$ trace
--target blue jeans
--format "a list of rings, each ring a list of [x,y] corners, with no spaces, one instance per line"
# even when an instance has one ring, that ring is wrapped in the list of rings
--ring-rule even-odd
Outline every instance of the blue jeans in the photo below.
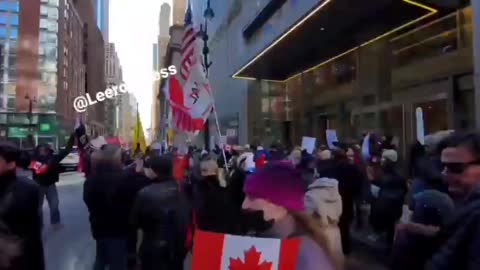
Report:
[[[52,225],[59,224],[60,224],[59,198],[57,188],[55,184],[53,184],[49,186],[40,186],[40,207],[42,208],[44,200],[45,196],[46,197],[48,205],[49,205],[50,213],[50,221]]]
[[[96,240],[96,257],[94,266],[94,270],[127,270],[128,256],[127,239],[119,238],[104,238]]]

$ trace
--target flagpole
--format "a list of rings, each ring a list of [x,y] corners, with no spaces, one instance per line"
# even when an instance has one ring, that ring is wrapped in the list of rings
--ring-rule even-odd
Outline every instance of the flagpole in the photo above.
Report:
[[[212,9],[210,4],[210,0],[207,0],[207,4],[206,8],[204,12],[204,27],[200,26],[200,31],[202,34],[202,38],[204,42],[203,53],[204,57],[205,73],[206,78],[210,77],[209,76],[209,69],[212,63],[208,58],[209,51],[208,44],[209,37],[208,34],[208,21],[214,17],[214,13]],[[221,132],[217,113],[215,105],[215,100],[212,92],[212,100],[213,98],[212,106],[217,132],[220,140],[221,138]],[[208,118],[205,123],[206,127],[205,138],[205,146],[207,147],[209,144],[209,137],[208,139],[209,131],[209,123]],[[227,175],[229,171],[225,152],[225,147],[222,147],[221,151],[224,159],[224,165]],[[188,1],[189,9],[190,7],[190,1]]]
[[[136,105],[137,119],[137,131],[136,138],[138,144],[139,142],[139,131],[140,127],[139,122],[139,110],[138,108],[139,104],[138,101]]]

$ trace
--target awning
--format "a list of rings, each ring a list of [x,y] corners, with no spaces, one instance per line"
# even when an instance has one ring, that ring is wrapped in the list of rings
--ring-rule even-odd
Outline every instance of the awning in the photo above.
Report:
[[[439,11],[435,8],[428,6],[418,0],[323,0],[312,10],[249,61],[247,62],[234,73],[233,77],[241,79],[257,79],[283,81],[301,73],[327,63],[354,50],[359,47],[365,46],[384,37],[411,26],[420,21],[432,16]],[[251,32],[253,27],[246,27]],[[244,33],[245,38],[250,37]]]

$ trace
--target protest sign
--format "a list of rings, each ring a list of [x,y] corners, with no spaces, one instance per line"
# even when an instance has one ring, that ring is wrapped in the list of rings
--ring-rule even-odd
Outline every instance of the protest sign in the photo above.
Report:
[[[304,137],[306,136],[302,137],[302,149],[305,149],[308,153],[313,154],[314,148],[315,150],[316,142],[316,138],[310,137]]]
[[[331,129],[327,129],[326,132],[326,138],[327,144],[330,149],[334,149],[335,148],[334,143],[339,141],[338,140],[336,130]]]

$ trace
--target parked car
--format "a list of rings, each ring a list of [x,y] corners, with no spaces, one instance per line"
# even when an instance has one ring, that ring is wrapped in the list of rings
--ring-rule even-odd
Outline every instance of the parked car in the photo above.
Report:
[[[71,151],[60,163],[60,164],[65,171],[73,171],[77,170],[77,167],[79,163],[79,157],[78,148],[75,146],[74,146]]]

